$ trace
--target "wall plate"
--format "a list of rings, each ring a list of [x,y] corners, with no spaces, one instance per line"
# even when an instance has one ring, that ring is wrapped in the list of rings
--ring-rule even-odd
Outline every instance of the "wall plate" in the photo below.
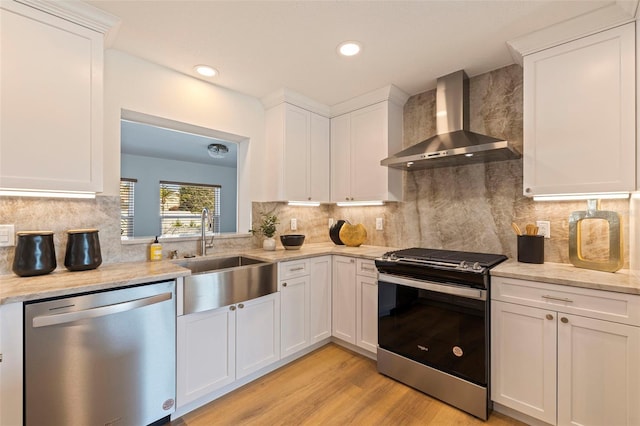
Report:
[[[15,225],[11,224],[7,225],[0,225],[0,247],[10,247],[15,246]]]

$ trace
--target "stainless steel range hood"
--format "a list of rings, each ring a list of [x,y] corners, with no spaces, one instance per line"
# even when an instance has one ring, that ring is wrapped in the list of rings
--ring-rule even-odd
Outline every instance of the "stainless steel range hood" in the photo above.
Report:
[[[437,135],[414,145],[396,154],[381,161],[380,165],[407,170],[413,170],[470,164],[474,163],[506,160],[520,158],[521,155],[508,141],[468,131],[468,78],[465,71],[461,70],[437,79],[436,98],[436,115]]]

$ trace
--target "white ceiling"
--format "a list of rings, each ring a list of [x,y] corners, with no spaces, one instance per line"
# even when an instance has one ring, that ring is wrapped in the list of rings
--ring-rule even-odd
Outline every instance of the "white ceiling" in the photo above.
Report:
[[[237,168],[237,147],[235,143],[198,135],[131,121],[121,120],[121,152],[126,154],[205,164]],[[221,143],[229,148],[229,152],[222,158],[213,158],[207,154],[207,146],[213,143]]]
[[[284,87],[330,106],[392,83],[411,95],[435,88],[435,78],[463,68],[470,77],[513,63],[506,42],[531,32],[613,3],[609,1],[510,0],[496,1],[481,0],[363,1],[116,1],[86,2],[122,18],[112,47],[186,74],[193,75],[193,65],[204,63],[217,68],[221,75],[207,81],[260,99]],[[338,57],[336,46],[344,40],[358,40],[365,46],[361,55],[351,58]]]

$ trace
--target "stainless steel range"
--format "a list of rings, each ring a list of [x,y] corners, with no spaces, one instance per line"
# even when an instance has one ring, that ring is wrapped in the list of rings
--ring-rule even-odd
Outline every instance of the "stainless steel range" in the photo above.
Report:
[[[484,420],[488,418],[491,407],[489,389],[490,365],[489,350],[490,340],[489,307],[490,269],[506,259],[504,255],[416,248],[410,248],[386,253],[375,262],[379,272],[378,283],[378,371]]]

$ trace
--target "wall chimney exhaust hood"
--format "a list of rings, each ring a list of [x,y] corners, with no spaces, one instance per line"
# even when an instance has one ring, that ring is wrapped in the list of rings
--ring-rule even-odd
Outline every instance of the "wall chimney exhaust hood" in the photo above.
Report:
[[[508,141],[468,131],[469,119],[467,111],[469,106],[468,93],[468,78],[465,71],[461,70],[437,79],[436,93],[436,115],[437,135],[425,140],[381,161],[381,165],[410,171],[416,170],[470,164],[475,163],[517,159],[522,156]]]

